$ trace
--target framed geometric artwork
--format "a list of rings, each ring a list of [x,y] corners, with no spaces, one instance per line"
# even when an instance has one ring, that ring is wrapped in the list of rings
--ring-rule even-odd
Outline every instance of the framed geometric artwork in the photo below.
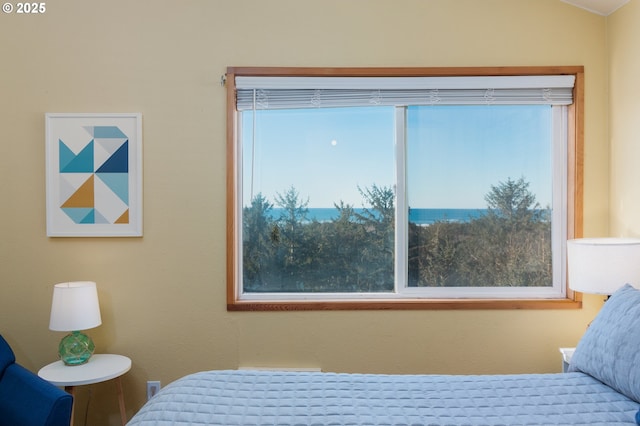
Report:
[[[46,139],[46,199],[47,235],[51,237],[127,237],[142,236],[142,130],[141,113],[108,114],[68,113],[46,113],[45,117]]]

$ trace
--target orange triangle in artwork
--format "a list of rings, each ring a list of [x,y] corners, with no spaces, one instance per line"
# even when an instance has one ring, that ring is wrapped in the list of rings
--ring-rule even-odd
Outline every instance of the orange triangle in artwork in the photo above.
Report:
[[[89,179],[82,184],[65,202],[61,207],[64,208],[94,208],[94,175],[91,175]]]
[[[128,209],[113,223],[118,224],[128,224],[129,222],[129,211]]]

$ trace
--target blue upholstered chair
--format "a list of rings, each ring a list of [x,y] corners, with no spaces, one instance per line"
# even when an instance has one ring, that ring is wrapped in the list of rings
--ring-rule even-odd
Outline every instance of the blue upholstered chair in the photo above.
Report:
[[[70,423],[72,407],[72,396],[34,374],[15,362],[15,356],[12,349],[0,334],[0,426],[68,426]]]

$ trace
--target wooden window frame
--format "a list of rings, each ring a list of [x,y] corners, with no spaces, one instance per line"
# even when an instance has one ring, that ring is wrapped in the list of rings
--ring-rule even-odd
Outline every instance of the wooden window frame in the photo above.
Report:
[[[558,299],[373,299],[351,300],[288,300],[248,301],[239,299],[237,280],[237,196],[236,192],[238,171],[236,131],[237,120],[235,76],[322,76],[363,77],[464,76],[563,75],[574,75],[573,103],[568,106],[567,189],[567,238],[581,238],[583,233],[584,147],[584,66],[544,66],[540,67],[461,67],[415,68],[308,68],[286,67],[228,67],[226,74],[227,95],[226,138],[227,191],[226,200],[227,227],[226,232],[226,251],[227,311],[291,311],[314,310],[433,310],[496,309],[578,309],[582,307],[582,295],[566,287],[566,297]]]

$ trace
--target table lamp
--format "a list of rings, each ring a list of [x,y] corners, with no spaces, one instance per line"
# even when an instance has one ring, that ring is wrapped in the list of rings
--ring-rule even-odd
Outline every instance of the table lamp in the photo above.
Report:
[[[585,293],[600,294],[609,296],[625,284],[629,284],[640,289],[640,239],[632,238],[582,238],[567,240],[567,260],[569,287],[573,290]]]
[[[54,284],[53,295],[49,329],[55,331],[66,331],[71,332],[62,339],[59,345],[59,357],[67,365],[71,366],[84,364],[89,360],[95,349],[92,339],[80,331],[100,326],[101,318],[96,283],[87,281]]]

